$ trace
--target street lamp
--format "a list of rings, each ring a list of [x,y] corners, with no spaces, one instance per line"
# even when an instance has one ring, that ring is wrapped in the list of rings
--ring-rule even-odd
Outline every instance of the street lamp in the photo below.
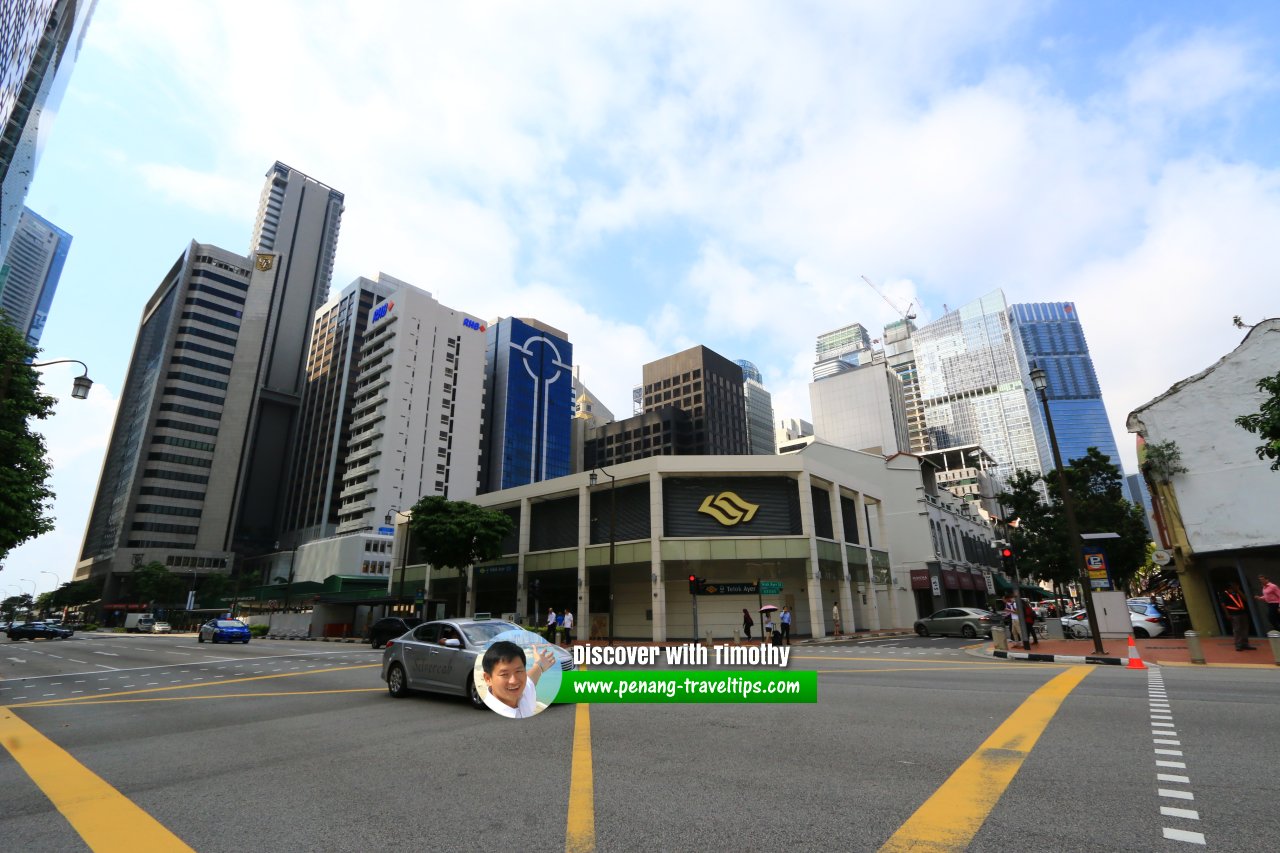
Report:
[[[597,470],[602,474],[610,479],[609,561],[609,642],[611,646],[614,641],[614,580],[616,536],[616,477],[602,468],[594,469],[589,473],[589,483],[593,488],[597,482]]]
[[[1030,372],[1030,377],[1044,413],[1062,499],[1069,544],[1069,559],[1076,561],[1091,633],[1093,639],[1095,655],[1104,655],[1092,594],[1092,584],[1087,570],[1075,513],[1074,500],[1067,481],[1057,441],[1047,397],[1047,373],[1041,368],[1035,365]]]

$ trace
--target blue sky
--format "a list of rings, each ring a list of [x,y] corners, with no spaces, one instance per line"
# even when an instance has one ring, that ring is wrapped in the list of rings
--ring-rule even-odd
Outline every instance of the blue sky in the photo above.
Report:
[[[644,362],[697,343],[759,365],[779,416],[808,417],[808,381],[815,335],[857,320],[874,332],[896,315],[859,277],[866,274],[902,305],[913,303],[922,323],[1000,287],[1010,301],[1075,301],[1088,336],[1122,457],[1132,470],[1133,442],[1122,426],[1126,413],[1226,354],[1243,337],[1229,319],[1273,317],[1280,188],[1276,3],[977,2],[376,4],[342,2],[99,2],[27,204],[75,237],[43,341],[44,358],[81,358],[97,383],[88,402],[64,401],[44,427],[55,467],[57,531],[13,551],[0,578],[0,595],[71,577],[142,306],[190,239],[246,251],[264,173],[277,158],[346,193],[334,287],[383,271],[430,291],[446,304],[483,316],[535,316],[569,333],[586,383],[622,415]],[[46,387],[67,398],[72,370],[49,368]]]

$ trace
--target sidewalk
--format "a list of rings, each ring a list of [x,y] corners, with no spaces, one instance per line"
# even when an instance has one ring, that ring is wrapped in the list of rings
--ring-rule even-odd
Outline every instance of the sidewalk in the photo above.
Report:
[[[1231,637],[1203,637],[1200,642],[1206,665],[1242,665],[1272,667],[1278,666],[1267,638],[1252,638],[1253,650],[1237,652]],[[1143,663],[1176,666],[1192,666],[1186,639],[1159,637],[1134,641]],[[1030,653],[1042,661],[1047,657],[1049,662],[1084,662],[1083,657],[1096,658],[1092,639],[1065,639],[1061,640],[1043,640],[1037,645],[1033,643]],[[1126,665],[1128,656],[1128,639],[1104,639],[1102,644],[1105,654],[1102,658],[1088,662]],[[1010,642],[1008,650],[1011,659],[1021,659],[1017,655],[1027,655],[1021,644]],[[985,643],[981,648],[982,655],[995,655],[994,644]]]

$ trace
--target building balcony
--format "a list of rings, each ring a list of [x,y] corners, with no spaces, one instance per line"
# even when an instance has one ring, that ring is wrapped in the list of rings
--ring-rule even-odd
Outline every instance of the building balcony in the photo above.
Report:
[[[371,401],[374,405],[370,408],[362,412],[360,416],[353,419],[348,428],[353,431],[369,424],[371,424],[385,418],[385,413],[381,411],[378,405],[386,400],[380,397],[375,400]]]
[[[374,444],[373,446],[350,452],[347,456],[345,460],[347,466],[355,466],[363,462],[381,454],[381,448]]]
[[[352,408],[352,413],[354,417],[358,418],[371,409],[378,407],[386,402],[386,398],[380,395],[375,395],[355,404]],[[360,394],[366,393],[368,389],[361,389]]]
[[[376,484],[366,481],[348,487],[342,490],[339,495],[340,500],[345,500],[349,498],[357,497],[370,492],[376,491]]]

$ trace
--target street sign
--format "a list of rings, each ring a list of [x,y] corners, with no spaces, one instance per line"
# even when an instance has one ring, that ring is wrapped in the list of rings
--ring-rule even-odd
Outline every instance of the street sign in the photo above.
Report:
[[[378,528],[379,535],[394,535],[394,528],[385,526],[383,526]]]
[[[1110,589],[1111,585],[1107,569],[1105,554],[1095,551],[1085,552],[1085,562],[1090,581],[1091,589]]]
[[[935,575],[931,575],[930,578],[932,595],[939,598],[942,594],[939,578]]]
[[[764,595],[777,595],[782,593],[783,585],[782,581],[761,581],[759,584],[759,594]]]
[[[1168,565],[1172,560],[1171,554],[1165,550],[1158,549],[1152,552],[1152,561],[1158,565],[1163,566]]]
[[[709,582],[700,586],[700,594],[709,595],[734,595],[757,594],[757,585],[751,582],[727,583]]]

